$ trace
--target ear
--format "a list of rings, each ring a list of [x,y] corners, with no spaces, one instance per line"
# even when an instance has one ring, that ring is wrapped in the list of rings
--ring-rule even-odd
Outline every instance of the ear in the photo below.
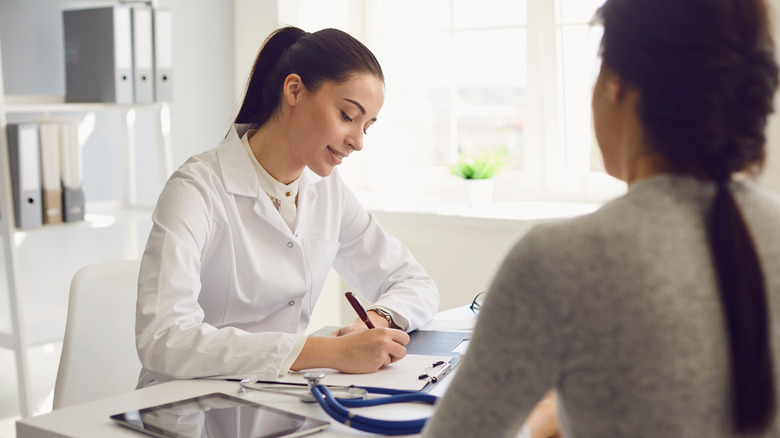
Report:
[[[605,97],[609,102],[616,103],[620,101],[625,97],[627,90],[627,86],[623,80],[618,74],[603,65],[600,73],[604,82]]]
[[[303,91],[305,91],[305,87],[300,76],[294,73],[286,76],[283,86],[282,99],[291,106],[296,106],[299,101]]]

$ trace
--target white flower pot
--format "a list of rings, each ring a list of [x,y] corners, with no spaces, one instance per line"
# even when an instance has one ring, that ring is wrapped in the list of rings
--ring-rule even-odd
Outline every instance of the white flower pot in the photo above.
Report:
[[[495,183],[494,179],[464,179],[468,200],[469,207],[476,208],[484,207],[492,203],[494,189]]]

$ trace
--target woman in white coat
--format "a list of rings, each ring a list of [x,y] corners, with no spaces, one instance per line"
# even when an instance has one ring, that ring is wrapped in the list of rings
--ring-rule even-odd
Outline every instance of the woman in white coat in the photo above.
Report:
[[[274,31],[260,50],[235,124],[219,147],[191,158],[172,175],[162,192],[153,216],[153,226],[142,260],[138,294],[136,338],[142,369],[138,387],[180,378],[253,376],[273,380],[293,370],[326,367],[348,372],[370,373],[405,356],[408,332],[430,321],[438,307],[438,293],[433,282],[403,244],[383,231],[372,214],[365,210],[334,169],[351,153],[361,150],[364,133],[375,121],[384,99],[382,70],[371,51],[344,32],[329,28],[312,34],[290,27]],[[368,313],[377,329],[369,331],[359,319],[330,337],[304,336],[310,317],[331,266],[372,304]]]

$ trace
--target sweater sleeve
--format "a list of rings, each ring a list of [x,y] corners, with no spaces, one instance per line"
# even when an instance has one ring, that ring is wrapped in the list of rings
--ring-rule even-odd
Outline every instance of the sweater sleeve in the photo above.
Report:
[[[556,382],[561,368],[564,348],[558,334],[562,324],[556,297],[545,290],[546,263],[540,250],[543,245],[532,231],[514,247],[502,264],[490,287],[479,316],[469,348],[433,417],[426,426],[423,437],[481,436],[502,437],[515,436],[536,404]]]

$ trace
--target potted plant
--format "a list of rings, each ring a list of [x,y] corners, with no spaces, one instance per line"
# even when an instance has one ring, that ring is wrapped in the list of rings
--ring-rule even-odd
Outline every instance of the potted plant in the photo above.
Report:
[[[460,154],[457,162],[450,167],[451,173],[462,178],[466,182],[468,194],[469,204],[472,208],[482,206],[489,204],[492,200],[494,185],[493,177],[509,163],[509,156],[506,148],[496,148],[494,149],[486,149],[466,154]]]

